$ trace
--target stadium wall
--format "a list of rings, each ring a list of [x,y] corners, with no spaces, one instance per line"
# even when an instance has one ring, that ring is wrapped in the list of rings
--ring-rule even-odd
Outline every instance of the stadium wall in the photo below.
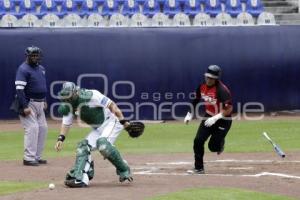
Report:
[[[264,106],[266,111],[271,111],[287,109],[298,109],[300,105],[300,87],[298,83],[300,71],[300,38],[300,26],[255,26],[253,27],[220,27],[198,28],[122,28],[100,29],[87,28],[81,29],[21,29],[0,29],[0,63],[1,67],[0,82],[1,103],[0,108],[0,119],[9,119],[17,116],[8,109],[15,92],[14,82],[16,69],[24,59],[24,49],[30,45],[39,46],[43,51],[43,64],[47,70],[47,80],[49,87],[48,101],[54,111],[55,109],[54,103],[58,101],[49,94],[51,90],[54,94],[58,91],[59,83],[53,82],[67,80],[81,83],[82,87],[95,88],[105,93],[121,105],[127,117],[143,119],[170,119],[172,110],[176,116],[183,116],[188,106],[185,102],[189,102],[193,96],[192,92],[203,79],[203,74],[208,65],[217,64],[223,68],[223,82],[231,88],[236,111],[248,102],[261,102]]]

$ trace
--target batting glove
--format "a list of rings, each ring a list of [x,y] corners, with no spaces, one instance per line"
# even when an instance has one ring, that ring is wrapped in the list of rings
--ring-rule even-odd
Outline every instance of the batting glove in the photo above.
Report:
[[[184,123],[188,124],[189,122],[192,118],[192,114],[189,112],[188,111],[184,119]]]
[[[220,113],[216,115],[207,119],[204,123],[204,124],[206,127],[210,127],[216,123],[219,119],[223,118],[223,117],[222,113]]]

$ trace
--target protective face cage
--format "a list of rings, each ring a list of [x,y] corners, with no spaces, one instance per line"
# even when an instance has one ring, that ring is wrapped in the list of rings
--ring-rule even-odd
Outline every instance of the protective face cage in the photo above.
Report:
[[[76,87],[75,83],[71,82],[65,82],[63,85],[61,90],[58,94],[59,98],[63,101],[67,101],[67,100],[71,99],[76,92],[77,90],[77,85]]]

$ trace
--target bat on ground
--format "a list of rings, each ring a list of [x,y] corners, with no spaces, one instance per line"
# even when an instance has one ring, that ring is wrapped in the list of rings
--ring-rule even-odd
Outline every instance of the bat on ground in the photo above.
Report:
[[[275,152],[281,157],[284,158],[285,156],[285,154],[277,144],[270,138],[266,132],[263,132],[263,136],[271,143],[274,148]]]

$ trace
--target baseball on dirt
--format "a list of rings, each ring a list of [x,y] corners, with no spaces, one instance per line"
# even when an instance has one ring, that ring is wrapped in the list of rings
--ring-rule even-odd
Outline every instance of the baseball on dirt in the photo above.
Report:
[[[49,185],[49,189],[52,190],[55,188],[55,184],[54,183],[50,183]]]

